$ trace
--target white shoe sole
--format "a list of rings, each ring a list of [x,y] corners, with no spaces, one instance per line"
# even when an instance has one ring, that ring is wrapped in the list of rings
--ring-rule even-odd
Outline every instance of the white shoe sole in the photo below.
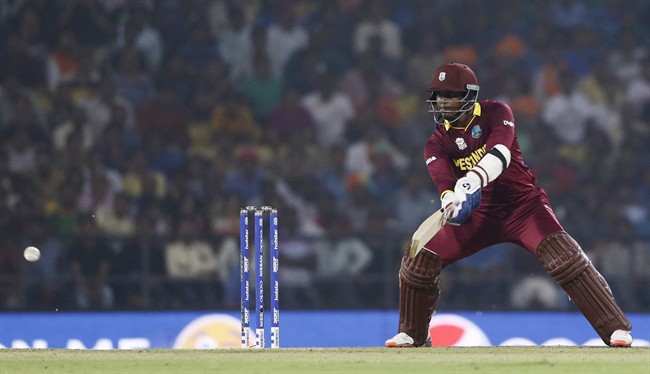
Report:
[[[610,343],[610,347],[624,348],[631,347],[625,341],[621,340],[617,340],[615,341],[611,341]]]
[[[385,347],[390,348],[411,348],[415,346],[411,344],[401,344],[401,345],[394,342],[386,342],[385,345]]]

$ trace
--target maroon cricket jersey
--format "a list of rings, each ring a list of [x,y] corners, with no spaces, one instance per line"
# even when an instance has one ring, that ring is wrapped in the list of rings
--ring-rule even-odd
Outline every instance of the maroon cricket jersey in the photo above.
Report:
[[[526,194],[531,193],[536,184],[536,178],[530,170],[524,163],[515,132],[513,115],[511,110],[505,103],[485,99],[475,106],[474,117],[465,130],[452,128],[447,130],[444,124],[437,127],[425,146],[424,155],[430,175],[441,193],[446,190],[453,190],[457,179],[463,176],[488,152],[497,144],[501,144],[507,147],[511,153],[511,161],[509,167],[494,181],[482,189],[482,195],[481,204],[499,204],[516,200]]]
[[[458,226],[445,225],[424,247],[438,255],[445,266],[491,245],[503,242],[513,242],[534,253],[540,242],[548,235],[563,230],[554,213],[544,191],[536,185],[536,178],[523,160],[515,132],[515,125],[512,111],[505,103],[489,100],[485,100],[475,105],[473,118],[467,127],[459,129],[439,124],[425,146],[424,156],[430,175],[441,193],[448,189],[453,191],[457,179],[463,176],[488,152],[497,144],[507,146],[511,153],[511,161],[507,169],[494,180],[482,189],[481,203],[471,214],[468,221]]]

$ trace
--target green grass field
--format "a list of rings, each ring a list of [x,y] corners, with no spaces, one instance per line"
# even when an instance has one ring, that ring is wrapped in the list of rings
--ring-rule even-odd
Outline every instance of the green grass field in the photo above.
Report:
[[[467,348],[445,348],[392,349],[378,348],[297,349],[261,350],[153,350],[126,351],[68,350],[38,350],[0,349],[0,374],[54,373],[79,374],[98,373],[153,373],[157,374],[174,373],[405,373],[569,373],[601,373],[650,374],[650,347],[622,349],[599,347],[502,347]]]

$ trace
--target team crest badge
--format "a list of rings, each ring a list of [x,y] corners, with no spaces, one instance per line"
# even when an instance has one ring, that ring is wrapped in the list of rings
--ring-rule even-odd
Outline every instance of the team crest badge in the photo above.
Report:
[[[446,78],[446,72],[440,72],[438,77],[439,81],[444,81]]]
[[[471,133],[472,138],[479,138],[482,134],[482,130],[479,125],[476,125],[472,128]]]
[[[455,141],[459,149],[459,150],[463,150],[467,148],[467,145],[463,138],[459,138],[461,137],[457,138],[456,139]]]

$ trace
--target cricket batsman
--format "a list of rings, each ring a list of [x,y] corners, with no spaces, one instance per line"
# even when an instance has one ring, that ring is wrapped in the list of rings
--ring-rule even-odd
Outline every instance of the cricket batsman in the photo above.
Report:
[[[441,192],[444,225],[415,253],[407,250],[402,260],[399,272],[400,297],[398,334],[384,342],[386,347],[416,347],[426,345],[429,323],[439,297],[439,277],[442,269],[491,245],[506,242],[518,244],[537,257],[544,269],[562,288],[607,345],[614,347],[628,347],[632,345],[631,324],[616,302],[606,281],[595,268],[576,241],[565,231],[557,219],[544,190],[536,185],[536,178],[523,160],[515,130],[515,122],[511,109],[504,103],[491,100],[478,101],[479,85],[475,74],[466,64],[451,63],[440,66],[434,73],[429,89],[431,95],[427,101],[437,126],[424,148],[424,160],[433,181]]]

